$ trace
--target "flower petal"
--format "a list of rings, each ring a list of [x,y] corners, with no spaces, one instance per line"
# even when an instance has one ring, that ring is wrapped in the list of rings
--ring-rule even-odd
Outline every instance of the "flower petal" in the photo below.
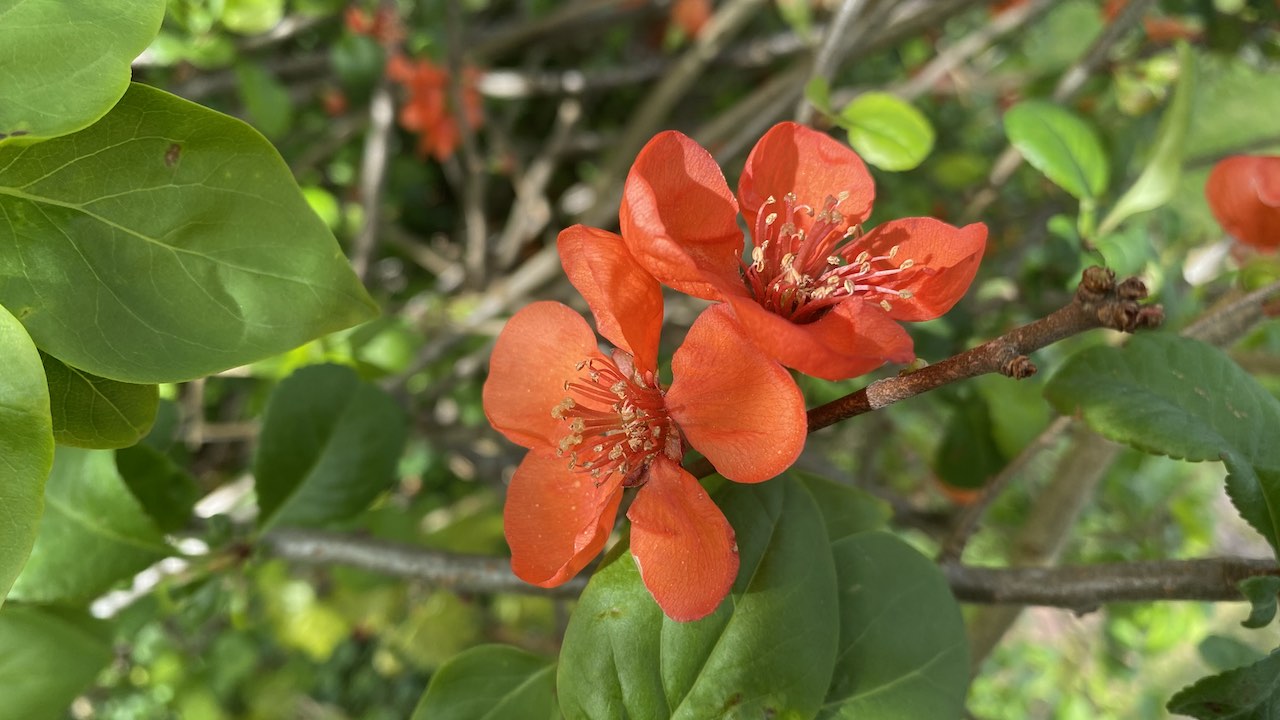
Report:
[[[571,308],[556,302],[536,302],[522,309],[510,319],[500,334],[490,358],[489,374],[483,389],[483,407],[491,425],[514,443],[529,448],[555,448],[561,436],[565,435],[564,421],[553,418],[550,411],[566,396],[564,382],[578,378],[577,363],[589,358],[602,358],[595,335],[583,318]]]
[[[796,460],[805,442],[807,426],[803,396],[788,372],[756,347],[741,333],[725,305],[716,305],[704,311],[695,322],[672,360],[674,381],[666,397],[667,408],[692,446],[704,454],[723,476],[739,482],[759,482],[777,476]]]
[[[734,532],[723,514],[694,477],[666,458],[660,458],[651,465],[648,481],[641,487],[627,513],[632,523],[631,549],[643,582],[668,617],[683,622],[696,620],[711,614],[728,594],[736,578],[739,562]]]
[[[795,193],[799,202],[820,210],[828,196],[836,196],[845,191],[850,195],[837,206],[850,226],[863,222],[870,214],[875,192],[874,183],[863,162],[850,147],[825,134],[792,122],[783,122],[774,126],[758,141],[748,157],[739,184],[739,199],[748,227],[755,227],[757,212],[770,196],[781,202],[786,193]]]
[[[508,487],[504,510],[504,532],[512,553],[512,570],[519,577],[529,583],[543,587],[553,587],[568,581],[601,552],[613,526],[622,495],[619,477],[614,476],[597,487],[588,474],[568,470],[566,461],[549,451],[534,450],[528,453],[517,469]]]
[[[663,318],[663,301],[660,283],[636,263],[620,236],[610,232],[581,225],[574,225],[559,233],[558,248],[562,264],[570,281],[585,298],[593,313],[600,334],[619,348],[633,355],[640,369],[656,371],[660,329]]]
[[[885,287],[900,291],[911,291],[910,299],[888,297],[891,308],[888,312],[890,318],[907,321],[929,320],[941,316],[953,307],[966,292],[975,276],[986,246],[987,230],[985,225],[977,223],[958,228],[933,218],[917,217],[894,220],[877,226],[856,244],[855,249],[868,251],[873,257],[887,255],[895,245],[897,250],[891,263],[900,265],[910,259],[913,263],[910,268],[882,283]]]
[[[1209,175],[1205,190],[1206,196],[1213,214],[1225,231],[1242,243],[1266,250],[1280,248],[1280,156],[1231,156],[1217,163]]]
[[[662,283],[679,291],[705,299],[719,299],[723,293],[745,293],[739,273],[745,241],[737,224],[737,203],[718,166],[710,154],[689,137],[674,131],[667,131],[654,136],[639,153],[626,180],[620,214],[621,233],[634,257]]]
[[[770,312],[750,299],[729,298],[729,304],[733,310],[737,325],[764,353],[786,366],[812,376],[830,380],[842,380],[858,376],[875,369],[886,362],[909,362],[914,358],[911,337],[878,306],[864,302],[861,297],[850,297],[813,323],[797,324]]]

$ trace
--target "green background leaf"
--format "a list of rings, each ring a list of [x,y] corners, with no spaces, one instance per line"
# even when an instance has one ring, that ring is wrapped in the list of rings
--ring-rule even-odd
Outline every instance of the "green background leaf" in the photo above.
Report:
[[[199,497],[199,488],[194,478],[170,458],[146,443],[116,451],[116,466],[127,487],[146,512],[162,531],[173,532],[185,526]]]
[[[1276,651],[1256,663],[1202,679],[1175,694],[1169,701],[1167,708],[1171,712],[1206,720],[1273,720],[1280,716],[1280,651]]]
[[[1097,198],[1106,190],[1108,178],[1108,163],[1106,154],[1094,130],[1083,120],[1066,110],[1046,101],[1024,101],[1009,109],[1004,116],[1004,126],[1009,140],[1031,165],[1079,200]]]
[[[483,645],[471,648],[453,657],[434,674],[413,715],[413,720],[538,720],[559,717],[554,695],[555,663],[510,646],[498,645]]]
[[[48,393],[39,354],[24,328],[4,307],[0,305],[0,355],[5,361],[4,372],[0,373],[0,468],[0,551],[0,606],[26,561],[33,545],[42,511],[44,486],[53,460],[54,448]]]
[[[332,364],[303,368],[281,382],[269,400],[262,427],[254,471],[263,527],[275,524],[302,526],[320,525],[361,512],[395,481],[395,471],[407,432],[404,414],[386,393],[374,385],[360,381],[352,369]]]
[[[70,365],[106,378],[135,383],[171,382],[199,377],[288,350],[318,336],[369,319],[375,308],[328,230],[307,205],[283,161],[264,138],[245,123],[151,88],[135,84],[104,119],[73,135],[23,147],[0,146],[0,301],[24,323],[38,347]]]
[[[1160,332],[1134,336],[1123,348],[1094,347],[1074,355],[1046,385],[1046,397],[1064,415],[1080,414],[1092,429],[1109,438],[1148,452],[1193,461],[1223,460],[1228,468],[1227,491],[1242,516],[1276,548],[1280,544],[1280,435],[1280,402],[1218,349],[1197,341]]]
[[[0,143],[24,142],[60,136],[85,128],[104,115],[124,94],[130,81],[130,64],[157,34],[164,15],[164,0],[0,0],[0,113]],[[20,140],[12,137],[15,132],[22,134]]]
[[[1275,617],[1277,609],[1277,595],[1280,591],[1280,577],[1270,576],[1250,577],[1237,584],[1241,592],[1251,603],[1251,609],[1250,616],[1241,624],[1245,627],[1252,628],[1260,628],[1270,624]]]
[[[850,144],[866,162],[884,170],[903,171],[917,167],[932,152],[935,136],[933,128],[927,117],[911,104],[889,93],[869,92],[860,95],[843,108],[840,114],[843,126],[847,129]]]
[[[107,625],[84,614],[65,610],[10,606],[0,610],[0,686],[4,691],[0,704],[0,720],[36,720],[65,717],[67,708],[75,697],[84,690],[113,657]]]
[[[142,510],[117,473],[112,451],[58,447],[45,493],[46,509],[30,559],[11,591],[11,599],[33,602],[83,603],[97,597],[117,582],[127,578],[169,554],[160,532]]]
[[[155,419],[159,401],[157,386],[126,383],[100,378],[68,366],[43,352],[41,356],[48,383],[55,441],[62,445],[86,448],[111,449],[127,447],[136,443],[146,435]]]
[[[704,620],[680,624],[665,618],[641,583],[629,552],[614,558],[594,576],[571,619],[562,651],[558,679],[561,709],[568,718],[665,717],[695,719],[713,717],[811,717],[821,704],[835,659],[835,573],[829,553],[814,551],[829,546],[822,515],[803,483],[786,476],[760,485],[725,484],[715,496],[738,536],[741,566],[730,599]]]

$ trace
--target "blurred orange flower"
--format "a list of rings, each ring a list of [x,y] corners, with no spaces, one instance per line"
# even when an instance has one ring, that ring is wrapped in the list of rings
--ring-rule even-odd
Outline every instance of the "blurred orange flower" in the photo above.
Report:
[[[398,116],[400,126],[419,135],[417,150],[420,156],[430,155],[441,162],[453,155],[461,141],[461,134],[448,100],[448,75],[446,70],[425,59],[411,60],[397,53],[387,63],[388,78],[406,87],[407,97]],[[468,67],[463,74],[463,115],[470,128],[477,128],[483,120],[481,98],[476,86],[478,71]]]
[[[1280,247],[1280,156],[1232,156],[1219,161],[1211,171],[1205,189],[1206,198],[1215,217],[1224,230],[1240,242],[1260,250],[1273,251]]]

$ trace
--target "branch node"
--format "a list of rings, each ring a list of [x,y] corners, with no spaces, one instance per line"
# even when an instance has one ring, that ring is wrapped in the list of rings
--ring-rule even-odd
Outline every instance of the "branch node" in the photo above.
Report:
[[[1148,289],[1143,281],[1136,277],[1129,277],[1116,284],[1114,272],[1109,269],[1095,266],[1084,271],[1076,296],[1082,308],[1097,318],[1099,326],[1128,333],[1159,326],[1164,318],[1162,305],[1142,305],[1149,294]]]
[[[1024,355],[1019,355],[1002,364],[1000,372],[1006,376],[1016,380],[1025,379],[1035,374],[1038,369],[1028,356]]]

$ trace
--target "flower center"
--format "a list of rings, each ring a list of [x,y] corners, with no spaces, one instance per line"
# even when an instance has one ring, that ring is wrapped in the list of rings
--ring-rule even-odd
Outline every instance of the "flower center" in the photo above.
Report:
[[[844,191],[837,197],[828,196],[821,211],[815,213],[810,206],[797,204],[797,197],[792,192],[784,196],[780,215],[776,199],[770,196],[758,210],[751,254],[752,262],[744,268],[746,281],[758,302],[772,312],[800,324],[816,321],[841,300],[860,293],[889,311],[892,300],[912,298],[912,292],[891,287],[902,284],[901,274],[918,265],[910,258],[893,264],[899,248],[893,245],[886,255],[873,256],[860,248],[861,226],[846,227],[845,218],[836,208],[849,196]],[[800,212],[815,217],[807,232],[796,221]]]
[[[566,421],[568,433],[558,442],[557,456],[569,456],[568,469],[589,473],[598,486],[613,473],[622,473],[625,488],[643,484],[649,464],[662,452],[677,463],[682,459],[683,447],[678,427],[670,417],[665,406],[664,393],[651,371],[642,372],[635,368],[632,356],[616,349],[611,359],[595,358],[584,360],[577,364],[579,379],[565,382],[564,388],[569,394],[550,411],[554,418]]]

